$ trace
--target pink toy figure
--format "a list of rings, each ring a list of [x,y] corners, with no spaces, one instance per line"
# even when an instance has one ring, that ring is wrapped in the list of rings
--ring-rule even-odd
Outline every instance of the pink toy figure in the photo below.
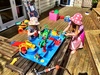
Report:
[[[59,17],[59,14],[55,14],[53,10],[49,12],[49,19],[55,21],[57,21]]]
[[[65,34],[67,36],[72,36],[72,39],[69,47],[72,51],[71,52],[72,54],[75,53],[78,48],[83,48],[85,35],[84,28],[83,23],[82,25],[82,20],[83,16],[79,13],[77,13],[69,19],[72,21],[70,21],[68,26],[67,26],[63,32],[69,31],[68,30],[70,31]],[[69,30],[69,29],[70,29],[71,30]]]

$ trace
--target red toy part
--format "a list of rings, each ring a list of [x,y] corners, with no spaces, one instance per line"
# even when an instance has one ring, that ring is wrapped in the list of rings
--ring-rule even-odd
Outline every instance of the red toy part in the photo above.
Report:
[[[36,37],[38,36],[38,32],[37,30],[34,34],[35,38]]]
[[[43,47],[43,52],[46,52],[46,46]]]
[[[26,47],[22,47],[21,50],[22,53],[25,54],[27,52]]]
[[[23,43],[25,42],[20,42],[16,41],[11,45],[14,46],[18,46]]]
[[[64,16],[60,16],[60,19],[64,19]]]
[[[61,41],[60,40],[56,40],[54,41],[55,45],[60,45]]]
[[[49,37],[49,40],[54,40],[52,41],[56,40],[52,37]]]

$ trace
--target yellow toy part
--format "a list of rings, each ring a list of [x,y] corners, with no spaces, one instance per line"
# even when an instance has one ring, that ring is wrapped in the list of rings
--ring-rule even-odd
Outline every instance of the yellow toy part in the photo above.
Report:
[[[19,27],[24,28],[28,27],[27,26],[27,23],[26,25],[23,21],[20,26],[19,24]]]
[[[27,24],[28,24],[29,20],[24,20],[24,23]]]
[[[58,35],[57,31],[53,30],[52,29],[52,34],[53,36],[57,36]]]
[[[28,47],[27,47],[26,43],[23,43],[19,45],[19,51],[21,51],[21,48],[24,47],[25,47],[27,51]]]
[[[14,58],[10,64],[11,65],[12,65],[19,59],[15,58]]]
[[[32,48],[33,50],[35,47],[35,45],[33,44],[28,40],[25,41],[25,42],[28,47],[28,48]]]
[[[43,63],[44,61],[44,59],[42,59],[39,61]]]

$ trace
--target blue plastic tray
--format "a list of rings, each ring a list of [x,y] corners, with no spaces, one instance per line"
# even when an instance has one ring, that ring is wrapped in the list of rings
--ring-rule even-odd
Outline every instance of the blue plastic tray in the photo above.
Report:
[[[50,61],[54,55],[55,54],[62,43],[64,41],[65,37],[64,35],[56,36],[52,36],[51,33],[49,33],[49,37],[52,37],[56,39],[56,40],[60,39],[61,43],[59,45],[55,45],[53,40],[51,40],[47,39],[46,44],[46,52],[41,51],[44,49],[40,48],[39,43],[40,42],[42,38],[40,37],[35,38],[32,40],[30,41],[37,46],[36,47],[35,49],[31,49],[31,48],[27,50],[27,53],[25,54],[20,53],[21,56],[32,61],[42,65],[45,66],[47,66]],[[36,59],[35,56],[36,52],[37,53],[42,57],[40,59]]]

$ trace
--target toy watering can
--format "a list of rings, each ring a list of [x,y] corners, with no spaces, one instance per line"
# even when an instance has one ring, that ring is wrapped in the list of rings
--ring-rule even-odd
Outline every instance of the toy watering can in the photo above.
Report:
[[[70,22],[70,16],[66,16],[64,19],[65,22]]]

